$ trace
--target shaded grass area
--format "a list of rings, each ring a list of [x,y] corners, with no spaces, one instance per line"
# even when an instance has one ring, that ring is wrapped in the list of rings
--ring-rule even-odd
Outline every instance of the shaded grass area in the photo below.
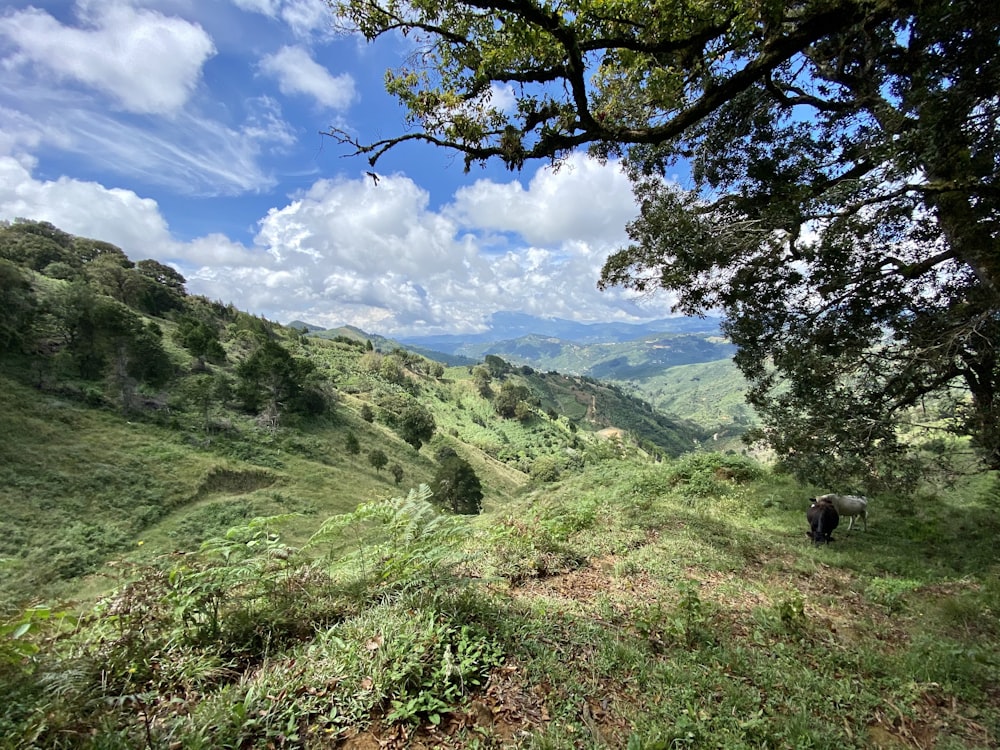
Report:
[[[838,533],[836,544],[815,548],[805,538],[805,501],[811,490],[735,457],[702,455],[662,464],[607,461],[473,520],[438,515],[420,494],[365,506],[329,521],[304,549],[285,546],[279,525],[252,521],[207,542],[204,554],[172,560],[158,575],[141,575],[73,634],[33,630],[40,650],[8,684],[4,730],[24,746],[78,747],[228,747],[829,748],[985,748],[1000,741],[1000,639],[994,479],[983,477],[962,488],[914,498],[874,497],[869,532]],[[64,686],[61,693],[46,692],[44,676]]]
[[[4,380],[0,393],[0,407],[6,415],[4,440],[0,441],[0,500],[5,512],[0,520],[1,600],[28,593],[37,594],[92,571],[109,556],[133,545],[137,534],[183,504],[196,491],[198,476],[211,461],[157,437],[155,430],[131,425],[116,415],[77,407],[55,399],[40,400],[12,381]],[[25,404],[35,407],[30,413]]]

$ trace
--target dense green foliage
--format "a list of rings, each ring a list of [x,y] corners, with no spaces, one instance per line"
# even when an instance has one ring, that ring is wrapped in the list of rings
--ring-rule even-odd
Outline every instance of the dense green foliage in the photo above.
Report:
[[[20,347],[26,332],[30,330],[32,317],[36,311],[37,305],[30,281],[30,277],[21,271],[18,266],[0,257],[0,352]]]
[[[534,158],[557,160],[586,145],[599,157],[624,156],[642,212],[629,228],[632,243],[607,259],[600,285],[667,290],[680,312],[721,312],[762,425],[759,434],[799,477],[844,477],[874,487],[913,485],[918,476],[903,428],[916,422],[969,437],[987,469],[1000,469],[1000,259],[997,182],[1000,168],[1000,17],[997,4],[968,0],[802,0],[790,3],[573,0],[512,2],[397,3],[392,0],[340,0],[334,4],[343,25],[371,40],[400,32],[414,37],[419,51],[386,76],[386,88],[406,108],[409,132],[367,144],[340,130],[330,132],[375,164],[389,149],[412,140],[456,150],[468,165],[496,158],[514,170]],[[517,104],[503,108],[497,87],[511,91]],[[665,179],[680,170],[691,174],[682,186]]]
[[[680,138],[630,155],[643,213],[629,229],[634,244],[608,259],[602,282],[644,288],[658,286],[678,294],[678,307],[688,312],[722,309],[728,318],[725,329],[739,349],[736,361],[750,382],[749,399],[763,419],[763,434],[788,465],[804,476],[830,476],[831,464],[873,484],[912,479],[910,455],[899,439],[899,424],[915,420],[911,408],[936,402],[929,420],[972,438],[988,468],[1000,468],[1000,440],[996,416],[1000,403],[1000,360],[995,344],[1000,333],[1000,276],[995,181],[1000,163],[996,91],[1000,81],[1000,16],[994,8],[980,14],[979,3],[890,3],[803,50],[795,59],[731,99]],[[655,166],[683,155],[693,157],[693,188],[684,190],[663,183]]]
[[[426,409],[417,404],[410,404],[399,416],[398,423],[401,437],[418,451],[423,443],[430,440],[433,436],[436,425],[432,414]]]
[[[481,511],[483,494],[481,483],[472,466],[452,449],[444,448],[438,452],[439,467],[431,484],[435,503],[456,514],[477,514]]]

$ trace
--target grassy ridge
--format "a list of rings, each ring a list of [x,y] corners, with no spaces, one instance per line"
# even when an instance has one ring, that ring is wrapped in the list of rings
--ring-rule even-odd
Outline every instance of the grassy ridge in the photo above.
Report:
[[[0,503],[7,511],[0,521],[0,596],[4,610],[31,599],[71,597],[79,593],[79,577],[96,573],[107,559],[126,555],[137,560],[165,550],[195,550],[203,540],[254,517],[291,512],[301,516],[289,525],[292,540],[306,540],[323,517],[352,511],[360,502],[389,495],[397,489],[389,471],[377,472],[368,462],[366,450],[379,446],[401,467],[407,486],[431,481],[436,467],[430,447],[417,452],[383,424],[362,420],[357,413],[366,395],[344,395],[334,417],[291,429],[260,430],[250,418],[229,413],[230,430],[207,436],[180,411],[170,421],[123,415],[36,390],[14,378],[0,374],[0,407],[5,415],[6,438],[0,442]],[[489,503],[503,503],[527,480],[525,473],[483,453],[480,448],[442,434],[438,443],[453,440],[480,474]],[[532,429],[507,426],[528,456],[532,455]],[[461,422],[444,418],[450,407],[428,395],[444,427]],[[362,450],[353,455],[344,448],[348,433],[356,437]],[[84,593],[100,588],[100,581],[85,586]]]
[[[663,464],[608,459],[474,518],[440,517],[418,495],[367,505],[328,524],[304,549],[284,545],[280,524],[235,530],[197,556],[158,562],[109,603],[117,619],[93,618],[69,635],[38,625],[31,671],[8,676],[3,728],[24,747],[234,746],[349,747],[385,746],[578,748],[629,747],[821,748],[910,747],[984,748],[996,745],[1000,723],[1000,629],[994,616],[1000,601],[994,542],[1000,526],[993,509],[999,490],[988,477],[916,498],[885,496],[873,500],[870,531],[838,532],[835,544],[817,549],[805,540],[804,500],[813,491],[734,455],[696,454]],[[216,596],[215,620],[191,593]],[[55,695],[39,691],[37,679],[61,686]],[[44,714],[21,710],[27,704],[44,707]],[[169,643],[170,662],[156,656]]]

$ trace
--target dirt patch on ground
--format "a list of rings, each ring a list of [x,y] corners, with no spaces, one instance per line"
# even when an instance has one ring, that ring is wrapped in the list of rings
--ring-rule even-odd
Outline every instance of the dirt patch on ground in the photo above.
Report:
[[[524,580],[512,592],[516,598],[527,599],[538,597],[561,600],[570,608],[590,608],[599,598],[615,606],[627,606],[629,602],[643,599],[662,591],[662,585],[643,572],[624,575],[615,575],[616,556],[607,556],[592,561],[588,566],[563,573]]]
[[[869,727],[869,746],[882,750],[894,750],[898,748],[933,748],[946,739],[956,740],[969,747],[995,747],[996,738],[989,728],[961,714],[956,698],[944,695],[933,684],[906,712],[891,702],[876,712],[876,720]]]

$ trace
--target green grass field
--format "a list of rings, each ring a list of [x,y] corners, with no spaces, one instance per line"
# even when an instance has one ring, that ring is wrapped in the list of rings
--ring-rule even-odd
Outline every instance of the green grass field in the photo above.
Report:
[[[218,747],[845,748],[987,748],[1000,741],[1000,652],[997,484],[984,476],[947,491],[872,498],[869,531],[839,529],[833,545],[815,548],[805,537],[805,499],[815,491],[733,455],[695,454],[662,464],[607,459],[474,517],[440,517],[418,497],[371,503],[333,520],[304,548],[286,547],[281,524],[249,525],[208,543],[200,555],[161,559],[131,572],[132,583],[73,628],[51,618],[32,624],[23,637],[39,650],[18,660],[8,650],[4,730],[13,747]]]

